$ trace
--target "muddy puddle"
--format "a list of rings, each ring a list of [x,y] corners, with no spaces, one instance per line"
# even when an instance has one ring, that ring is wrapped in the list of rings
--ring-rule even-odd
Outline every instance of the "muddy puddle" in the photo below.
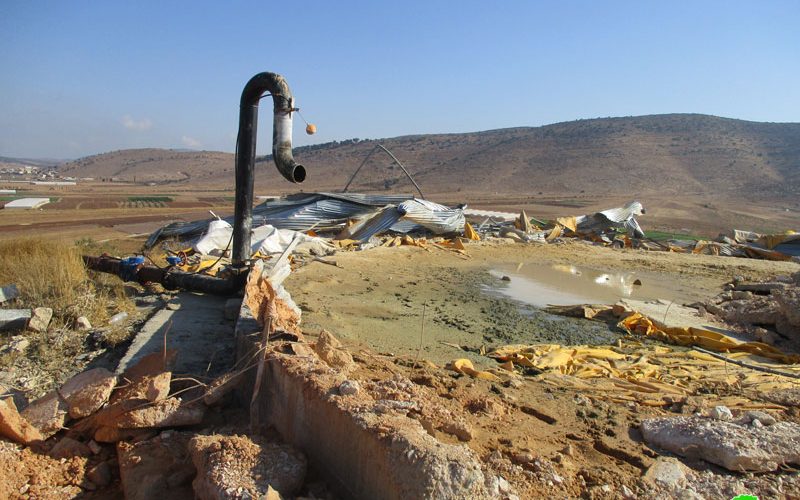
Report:
[[[632,299],[646,301],[659,299],[678,302],[698,300],[702,297],[691,288],[659,275],[636,272],[607,271],[571,265],[522,263],[497,266],[491,269],[489,274],[497,279],[483,286],[483,291],[491,296],[508,298],[533,307],[543,307],[549,305],[569,305],[587,303],[612,304],[622,299]]]

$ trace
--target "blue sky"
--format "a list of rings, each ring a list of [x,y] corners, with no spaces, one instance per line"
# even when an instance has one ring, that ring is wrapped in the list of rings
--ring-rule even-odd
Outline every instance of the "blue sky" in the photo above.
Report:
[[[238,102],[243,85],[255,72],[270,71],[284,74],[306,119],[318,126],[317,136],[305,136],[301,119],[295,122],[296,146],[352,138],[382,138],[408,134],[460,132],[538,125],[584,118],[680,112],[703,113],[757,121],[800,122],[800,1],[785,1],[468,1],[305,1],[291,2],[68,1],[2,0],[0,12],[0,156],[71,158],[113,150],[140,147],[186,148],[233,151],[238,120]],[[268,152],[271,139],[271,103],[264,103],[260,119],[259,152]]]

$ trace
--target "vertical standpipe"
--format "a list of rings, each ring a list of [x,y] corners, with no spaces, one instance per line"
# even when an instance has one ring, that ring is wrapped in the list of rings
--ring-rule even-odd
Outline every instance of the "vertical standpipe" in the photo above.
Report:
[[[300,183],[304,181],[306,176],[305,168],[294,161],[292,153],[292,113],[295,109],[292,95],[286,82],[282,76],[274,73],[264,72],[253,76],[244,87],[240,102],[240,113],[235,166],[235,196],[232,263],[234,268],[242,268],[250,256],[251,246],[252,212],[258,110],[259,102],[265,92],[270,92],[273,100],[273,142],[272,153],[276,167],[289,182]]]

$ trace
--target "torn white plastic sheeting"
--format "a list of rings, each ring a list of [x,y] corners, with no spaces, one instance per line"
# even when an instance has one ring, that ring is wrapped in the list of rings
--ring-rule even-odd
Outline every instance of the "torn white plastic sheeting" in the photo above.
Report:
[[[11,201],[5,204],[4,209],[35,209],[47,204],[50,202],[50,198],[21,198],[16,200]]]
[[[295,238],[299,239],[298,250],[302,252],[308,252],[325,255],[333,247],[323,239],[312,237],[296,231],[284,229],[278,229],[270,225],[263,225],[253,229],[251,235],[251,255],[259,252],[266,255],[280,253],[286,250]],[[210,222],[206,233],[193,245],[193,249],[199,253],[209,255],[219,255],[230,246],[233,230],[231,225],[223,220],[215,220]]]

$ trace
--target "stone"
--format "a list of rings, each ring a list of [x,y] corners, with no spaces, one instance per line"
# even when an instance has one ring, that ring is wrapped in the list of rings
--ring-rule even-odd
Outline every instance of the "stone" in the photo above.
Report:
[[[728,421],[732,420],[733,416],[730,410],[727,407],[719,405],[721,406],[715,406],[710,412],[709,416],[715,420]]]
[[[451,420],[444,423],[441,428],[442,431],[455,436],[461,441],[470,441],[473,437],[473,432],[470,426],[466,422],[459,419]]]
[[[789,325],[796,327],[800,327],[800,287],[796,287],[794,288],[773,292],[773,297],[781,314],[785,317]]]
[[[700,417],[655,418],[644,420],[640,426],[645,443],[688,458],[699,458],[737,472],[747,471],[764,472],[774,471],[784,464],[800,464],[800,425],[792,422],[780,422],[768,426],[758,427]]]
[[[127,385],[119,388],[112,394],[110,401],[112,404],[129,399],[140,399],[152,402],[160,401],[166,399],[169,393],[171,380],[171,372],[166,371],[155,375],[145,375],[131,382]]]
[[[37,307],[32,310],[31,317],[28,322],[28,329],[41,333],[46,332],[53,315],[53,309],[46,307]]]
[[[180,309],[181,308],[181,304],[176,302],[168,302],[166,305],[166,309],[169,310],[176,311]]]
[[[333,368],[341,369],[346,371],[356,367],[351,354],[345,350],[341,348],[341,343],[331,334],[324,330],[320,334],[318,340],[313,347],[320,358]]]
[[[238,298],[231,298],[226,301],[224,305],[223,313],[225,319],[230,320],[235,320],[239,317],[239,313],[242,303],[242,299]]]
[[[90,448],[85,444],[69,437],[62,437],[50,451],[49,455],[53,458],[59,459],[64,458],[69,458],[77,456],[84,457],[89,457],[92,453]]]
[[[83,372],[71,378],[61,386],[58,392],[66,403],[70,417],[74,419],[86,417],[100,409],[109,398],[117,382],[117,377],[106,368],[95,368]]]
[[[757,420],[763,425],[768,426],[777,423],[777,419],[771,415],[762,411],[752,410],[747,412],[736,422],[742,425],[751,424]]]
[[[10,284],[5,286],[0,287],[0,303],[2,303],[19,297],[19,292],[17,286],[14,284]]]
[[[340,394],[344,396],[353,395],[357,394],[360,390],[360,386],[358,382],[353,380],[346,380],[340,384],[338,389]]]
[[[129,429],[194,425],[202,422],[205,412],[205,406],[194,404],[183,404],[179,398],[171,398],[131,410],[117,417],[109,426],[125,429]]]
[[[193,486],[196,497],[202,500],[229,498],[226,492],[232,489],[240,492],[241,498],[248,494],[252,498],[259,498],[267,493],[270,486],[284,496],[293,496],[301,487],[305,479],[307,464],[305,456],[294,448],[288,445],[270,443],[257,436],[213,436],[197,436],[190,441],[189,448],[197,473]]]
[[[75,321],[75,328],[80,331],[87,331],[92,329],[92,326],[89,320],[84,316],[78,316]]]
[[[636,498],[636,494],[629,487],[625,485],[622,485],[620,489],[621,494],[624,499],[627,500],[632,500]]]
[[[680,461],[675,458],[669,457],[658,457],[645,473],[644,479],[649,482],[671,490],[681,488],[685,486],[687,482],[686,473],[686,468]]]
[[[0,331],[21,330],[25,328],[31,316],[31,309],[0,309]]]
[[[157,498],[193,498],[190,481],[175,481],[178,476],[193,478],[195,471],[189,458],[187,443],[191,437],[190,433],[176,432],[168,440],[157,437],[135,443],[118,442],[117,449],[122,490],[126,500],[147,500]]]
[[[112,471],[108,462],[101,462],[87,471],[86,475],[89,480],[100,488],[107,486],[112,482]]]
[[[42,434],[23,417],[19,414],[12,398],[0,399],[0,435],[22,445],[29,445],[34,442],[43,440]]]
[[[92,440],[90,440],[87,444],[87,445],[93,454],[95,455],[99,454],[102,450],[103,449],[101,445],[99,445],[96,441]]]
[[[25,352],[29,346],[30,342],[25,336],[21,335],[16,335],[11,337],[8,342],[0,348],[0,353],[6,354],[7,353],[16,353],[20,354]]]
[[[137,363],[126,370],[123,374],[123,378],[130,381],[134,381],[145,376],[155,376],[166,371],[170,371],[177,357],[177,351],[173,349],[167,349],[165,357],[164,352],[155,352],[141,357]]]
[[[34,401],[25,408],[21,413],[24,418],[40,431],[44,439],[48,438],[63,428],[67,420],[68,412],[68,406],[60,397],[57,391],[53,391]]]

